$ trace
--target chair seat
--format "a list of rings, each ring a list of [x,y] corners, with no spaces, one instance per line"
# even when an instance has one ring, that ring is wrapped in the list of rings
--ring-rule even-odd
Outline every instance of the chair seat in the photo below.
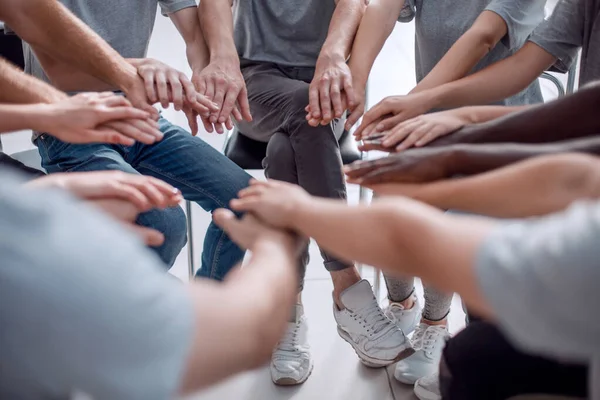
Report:
[[[232,134],[224,150],[224,154],[235,163],[243,169],[263,169],[262,162],[266,155],[267,143],[258,141],[251,139],[244,135],[236,129]],[[356,143],[352,136],[348,131],[344,131],[339,141],[340,150],[342,161],[344,165],[357,161],[361,159],[361,154],[357,147]]]

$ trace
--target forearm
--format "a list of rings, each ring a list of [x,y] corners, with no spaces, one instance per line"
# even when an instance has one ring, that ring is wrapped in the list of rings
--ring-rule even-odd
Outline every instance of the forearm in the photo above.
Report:
[[[19,70],[3,59],[0,59],[0,102],[5,103],[17,103],[21,104],[44,103],[52,103],[66,98],[66,94],[63,93],[42,81],[28,75]]]
[[[354,40],[349,62],[349,66],[353,77],[356,83],[365,87],[371,70],[376,58],[380,52],[387,39],[392,32],[397,18],[404,4],[404,0],[372,0],[369,5],[363,17]]]
[[[43,119],[48,117],[48,112],[45,111],[46,104],[32,104],[30,105],[0,105],[0,133],[12,132],[17,130],[32,129],[36,130],[44,126]]]
[[[597,198],[600,194],[600,159],[591,156],[571,153],[537,157],[486,173],[464,178],[452,179],[421,185],[415,185],[414,198],[441,209],[459,210],[486,216],[504,218],[523,218],[547,214],[565,209],[574,201],[585,198]]]
[[[468,126],[452,134],[432,142],[429,146],[444,146],[454,143],[479,143],[504,142],[540,143],[585,137],[600,132],[600,120],[595,116],[600,105],[600,82],[594,84],[581,89],[574,94],[540,105],[481,124]]]
[[[469,106],[458,108],[451,110],[453,114],[454,114],[469,124],[477,124],[493,120],[515,112],[524,110],[531,107],[530,105],[524,105],[522,106]]]
[[[375,266],[392,275],[417,276],[437,288],[449,292],[458,292],[481,313],[489,311],[478,289],[473,269],[476,251],[494,223],[475,217],[452,216],[420,203],[403,198],[380,199],[369,206],[350,207],[340,202],[315,198],[309,203],[296,210],[292,227],[305,235],[312,237],[325,249],[338,256]]]
[[[538,78],[541,73],[546,70],[555,62],[555,58],[535,44],[528,42],[517,53],[482,70],[458,80],[450,82],[426,91],[431,99],[432,108],[453,108],[470,105],[483,105],[503,100],[522,91]]]
[[[230,0],[203,0],[198,7],[199,17],[202,30],[208,49],[210,60],[212,62],[216,60],[225,60],[229,62],[239,63],[239,60],[233,37],[233,17],[231,8],[232,4]]]
[[[135,69],[129,64],[101,38],[68,10],[60,2],[44,0],[12,0],[10,6],[3,8],[2,19],[25,41],[49,54],[59,62],[73,66],[111,85],[124,89],[137,75]]]
[[[294,271],[295,261],[295,253],[289,246],[276,242],[262,242],[253,249],[252,257],[246,266],[241,270],[232,271],[230,279],[220,286],[209,282],[198,282],[189,287],[196,314],[196,330],[180,392],[184,394],[191,393],[239,372],[260,366],[270,358],[273,349],[283,332],[297,293],[297,275]]]
[[[337,4],[330,23],[327,37],[319,54],[340,57],[346,60],[350,54],[355,37],[360,23],[366,8],[366,0],[338,0]]]
[[[462,35],[429,73],[417,85],[410,93],[414,93],[433,88],[441,85],[464,77],[495,47],[502,37],[506,35],[507,29],[506,24],[502,18],[496,14],[490,11],[484,11],[477,19],[469,30]]]
[[[208,48],[204,39],[200,23],[198,10],[193,7],[189,7],[170,15],[171,19],[180,33],[186,44],[186,53],[189,64],[192,70],[201,70],[209,64],[209,55]]]

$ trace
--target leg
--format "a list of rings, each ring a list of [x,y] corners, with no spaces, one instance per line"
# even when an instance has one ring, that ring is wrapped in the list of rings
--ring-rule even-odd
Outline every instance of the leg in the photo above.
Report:
[[[415,293],[414,282],[414,278],[394,277],[384,274],[385,281],[388,292],[389,305],[386,311],[386,315],[407,335],[413,332],[416,327],[419,323],[421,316],[421,307]]]
[[[124,160],[120,147],[101,144],[77,145],[65,143],[48,135],[44,135],[36,141],[42,160],[42,165],[49,173],[64,172],[77,172],[115,170],[136,174],[138,173],[133,167]],[[178,255],[187,242],[185,215],[180,207],[175,207],[163,210],[153,210],[140,214],[137,221],[140,225],[152,228],[162,233],[165,237],[165,242],[159,247],[153,248],[165,264],[170,268],[174,263]]]
[[[204,210],[211,212],[219,208],[227,208],[231,199],[237,197],[238,192],[249,184],[250,176],[222,154],[201,139],[193,137],[182,128],[174,125],[162,117],[158,123],[165,137],[159,142],[150,146],[139,144],[134,145],[125,157],[139,173],[156,177],[180,189],[184,197],[188,200],[197,202]],[[211,222],[206,234],[202,256],[202,266],[196,275],[221,280],[244,257],[244,251],[234,244],[224,232]]]
[[[441,391],[445,400],[472,400],[478,399],[500,400],[523,394],[547,394],[567,396],[587,397],[587,367],[559,362],[536,356],[526,354],[514,348],[493,324],[486,322],[474,322],[449,341],[444,352],[444,364],[440,370]]]

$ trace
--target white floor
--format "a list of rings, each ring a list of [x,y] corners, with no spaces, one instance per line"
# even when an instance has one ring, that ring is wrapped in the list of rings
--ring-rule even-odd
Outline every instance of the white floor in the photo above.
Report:
[[[376,370],[365,368],[360,364],[351,348],[337,336],[331,310],[331,284],[327,273],[321,264],[319,252],[313,244],[310,264],[308,269],[304,295],[305,306],[310,325],[310,340],[315,360],[315,369],[310,379],[302,387],[290,388],[280,388],[272,385],[267,370],[263,369],[236,377],[191,398],[199,400],[221,400],[320,399],[340,400],[378,399],[385,400],[414,399],[411,389],[394,381],[391,370]],[[385,96],[407,92],[415,85],[413,40],[414,24],[398,24],[376,63],[370,79],[369,104],[373,105]],[[188,72],[183,43],[168,19],[158,16],[149,55]],[[11,153],[31,148],[27,131],[3,136],[4,152]],[[203,234],[209,221],[209,216],[195,205],[194,221],[195,247],[199,252],[202,248]],[[451,327],[454,332],[465,324],[459,298],[455,298],[451,315]],[[187,253],[183,251],[171,272],[183,279],[187,279]],[[202,132],[200,137],[220,149],[223,141],[222,136]],[[165,116],[180,125],[186,126],[185,116],[166,109]],[[349,187],[349,195],[353,202],[357,200],[359,190],[355,187]],[[551,97],[556,93],[550,85],[544,85],[546,94]],[[373,271],[367,268],[363,277],[373,281]],[[263,173],[257,170],[258,177]],[[382,289],[380,296],[385,296]],[[195,258],[199,261],[199,253]]]

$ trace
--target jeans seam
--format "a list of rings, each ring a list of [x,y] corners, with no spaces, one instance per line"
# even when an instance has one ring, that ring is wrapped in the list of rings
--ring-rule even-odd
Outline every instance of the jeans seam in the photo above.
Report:
[[[219,259],[220,250],[222,246],[222,243],[224,239],[225,233],[223,230],[222,232],[216,246],[215,250],[215,254],[213,257],[213,262],[211,268],[210,278],[214,279],[215,271],[216,270]]]
[[[210,193],[203,189],[198,187],[191,183],[186,180],[180,178],[149,165],[141,162],[138,166],[140,168],[145,168],[150,170],[157,174],[165,176],[183,185],[187,186],[193,190],[201,193],[207,197],[213,200],[220,207],[227,207],[224,203]]]

